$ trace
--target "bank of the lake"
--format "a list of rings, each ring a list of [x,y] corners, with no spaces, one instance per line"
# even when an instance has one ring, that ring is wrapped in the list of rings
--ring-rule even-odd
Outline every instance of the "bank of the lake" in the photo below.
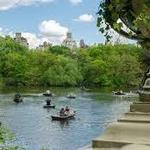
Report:
[[[38,95],[41,93],[41,89],[24,90],[26,89],[21,90],[23,95],[29,95],[24,98],[24,102],[18,105],[15,104],[12,100],[16,90],[4,92],[5,90],[1,91],[0,98],[0,112],[2,117],[0,119],[7,127],[15,133],[16,139],[10,142],[13,145],[18,145],[25,148],[27,150],[39,150],[43,147],[48,148],[51,150],[75,150],[86,145],[90,143],[92,139],[96,137],[101,133],[102,133],[109,123],[116,121],[123,113],[128,111],[131,102],[137,99],[137,97],[118,97],[114,96],[109,92],[102,92],[98,90],[91,92],[84,92],[77,88],[68,89],[60,88],[54,88],[56,89],[51,89],[57,96],[53,99],[53,103],[56,105],[56,109],[48,110],[43,109],[43,105],[45,104],[45,97]],[[63,123],[59,122],[51,121],[50,116],[58,112],[61,107],[67,105],[71,106],[77,112],[75,120],[71,120]],[[70,92],[74,92],[78,97],[74,100],[67,99],[66,96]]]

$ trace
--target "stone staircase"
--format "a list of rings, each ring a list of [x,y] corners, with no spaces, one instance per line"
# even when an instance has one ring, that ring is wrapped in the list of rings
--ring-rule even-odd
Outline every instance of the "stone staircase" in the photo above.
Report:
[[[138,150],[150,150],[150,102],[136,102],[130,105],[130,112],[127,113],[115,123],[111,124],[101,136],[97,138],[92,141],[92,150]]]

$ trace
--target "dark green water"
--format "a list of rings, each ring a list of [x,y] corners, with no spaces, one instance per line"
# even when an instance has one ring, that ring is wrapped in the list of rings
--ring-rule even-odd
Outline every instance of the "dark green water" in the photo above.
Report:
[[[118,97],[114,96],[110,93],[102,92],[98,90],[93,92],[84,92],[78,89],[54,88],[56,89],[51,89],[57,96],[53,99],[53,103],[56,105],[56,109],[47,110],[42,108],[45,103],[45,98],[40,93],[46,89],[39,90],[41,89],[9,89],[9,91],[5,89],[1,91],[0,98],[0,120],[10,129],[15,133],[16,137],[10,144],[15,145],[19,145],[27,150],[39,150],[44,147],[50,150],[76,150],[86,145],[90,144],[92,139],[100,135],[108,125],[112,122],[116,121],[123,113],[128,111],[131,102],[137,99],[137,97]],[[70,106],[77,112],[75,120],[71,120],[67,122],[61,122],[53,121],[49,118],[52,114],[56,114],[62,106],[66,106],[66,105]],[[16,104],[12,101],[14,95],[16,91],[21,91],[22,94],[24,94],[24,102],[20,104]],[[67,99],[66,96],[70,92],[74,92],[78,97],[74,100]]]

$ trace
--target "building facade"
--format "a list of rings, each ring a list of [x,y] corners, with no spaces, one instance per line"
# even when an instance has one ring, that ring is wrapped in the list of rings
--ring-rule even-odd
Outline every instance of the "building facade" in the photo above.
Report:
[[[46,42],[42,42],[44,43],[40,45],[35,49],[44,50],[45,50],[52,46],[52,44],[48,42],[44,41]]]
[[[29,44],[26,38],[22,37],[21,32],[20,34],[19,32],[15,34],[15,39],[14,37],[15,42],[23,46],[28,47],[29,47]]]
[[[80,48],[87,48],[88,47],[87,43],[86,45],[83,39],[81,39],[79,45],[80,43]]]
[[[75,40],[73,40],[72,35],[72,33],[68,32],[67,35],[66,39],[63,41],[62,45],[67,47],[71,49],[72,50],[77,48],[77,44]]]

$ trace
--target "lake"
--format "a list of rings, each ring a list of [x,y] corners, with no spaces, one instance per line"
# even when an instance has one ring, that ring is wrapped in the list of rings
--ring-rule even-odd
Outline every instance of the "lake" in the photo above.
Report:
[[[45,103],[46,98],[40,94],[46,89],[25,89],[27,90],[17,89],[1,90],[0,97],[0,119],[6,127],[8,127],[15,135],[15,139],[8,144],[14,145],[18,145],[28,150],[40,150],[43,148],[47,148],[50,150],[76,150],[89,144],[91,144],[91,140],[96,137],[103,133],[107,126],[112,122],[114,122],[126,112],[129,110],[129,104],[138,99],[137,97],[127,97],[113,96],[110,92],[106,92],[98,90],[91,92],[84,92],[79,89],[75,88],[68,89],[66,88],[54,88],[50,90],[52,90],[56,95],[53,99],[52,103],[56,105],[56,109],[43,109],[43,106]],[[55,114],[59,111],[61,107],[66,105],[70,106],[76,111],[76,115],[75,119],[66,122],[52,121],[50,116]],[[16,91],[20,91],[24,96],[23,103],[17,104],[13,103],[13,98]],[[73,92],[77,95],[77,99],[69,99],[65,97],[69,92]]]

